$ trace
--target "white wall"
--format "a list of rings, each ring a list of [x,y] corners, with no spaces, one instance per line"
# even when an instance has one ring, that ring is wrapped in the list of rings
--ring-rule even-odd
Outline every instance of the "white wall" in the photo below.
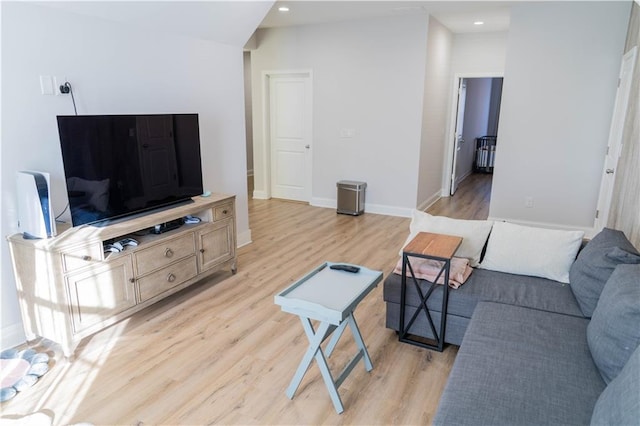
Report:
[[[504,71],[505,62],[506,58],[507,32],[490,32],[486,33],[475,33],[453,34],[453,47],[451,59],[451,72],[454,74],[472,74],[476,76],[490,76],[501,75]]]
[[[440,197],[443,175],[447,128],[449,117],[448,112],[452,100],[450,90],[451,74],[450,70],[453,34],[434,18],[430,16],[426,49],[427,57],[424,79],[424,102],[422,114],[422,128],[418,175],[418,188],[416,198],[416,206],[420,209],[426,208]]]
[[[418,157],[421,129],[427,31],[426,17],[396,17],[391,18],[286,28],[258,30],[258,48],[252,51],[253,84],[254,163],[256,191],[265,191],[266,183],[262,176],[265,156],[270,155],[263,136],[262,85],[262,72],[268,70],[311,70],[313,75],[313,169],[312,204],[335,207],[336,182],[343,179],[366,181],[368,185],[366,191],[367,210],[393,214],[408,214],[415,205],[416,198]],[[355,129],[355,138],[339,138],[339,129]]]
[[[465,142],[458,153],[456,168],[456,179],[461,180],[470,174],[472,170],[475,148],[475,138],[487,135],[491,95],[492,78],[470,78],[466,80],[466,98],[463,131],[463,138]]]
[[[2,218],[0,235],[4,236],[17,232],[15,178],[16,171],[26,168],[51,172],[53,205],[56,212],[61,212],[67,202],[56,120],[56,114],[73,114],[71,99],[67,96],[44,96],[40,94],[39,75],[48,75],[67,78],[73,86],[79,114],[198,112],[200,116],[204,187],[212,191],[237,194],[237,226],[240,242],[250,240],[246,188],[246,179],[242,47],[139,30],[133,27],[21,2],[2,2],[2,170]],[[2,278],[2,348],[21,342],[23,337],[14,280],[6,243],[1,246]]]
[[[515,4],[512,8],[498,138],[490,211],[490,217],[557,226],[589,228],[593,225],[603,160],[606,147],[618,75],[631,3],[627,2],[535,2]],[[534,198],[534,208],[525,208],[524,202],[526,195]]]

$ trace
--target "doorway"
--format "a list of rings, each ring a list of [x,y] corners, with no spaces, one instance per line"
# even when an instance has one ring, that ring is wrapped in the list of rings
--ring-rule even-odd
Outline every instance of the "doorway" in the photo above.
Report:
[[[453,121],[452,125],[453,129],[449,152],[449,169],[446,196],[453,196],[461,183],[468,177],[475,173],[491,174],[493,170],[496,146],[503,78],[490,76],[472,77],[457,76],[455,80]]]
[[[275,198],[306,202],[310,201],[311,172],[311,89],[309,76],[296,74],[294,75],[272,75],[269,80],[269,115],[271,156],[271,196]]]
[[[262,119],[264,124],[265,152],[261,162],[264,187],[263,199],[276,198],[295,201],[309,202],[311,198],[312,168],[312,78],[311,71],[265,71],[262,78],[263,110]]]

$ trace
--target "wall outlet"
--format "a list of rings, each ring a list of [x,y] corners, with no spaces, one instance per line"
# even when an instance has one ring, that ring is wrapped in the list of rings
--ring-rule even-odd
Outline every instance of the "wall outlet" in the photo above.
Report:
[[[65,95],[60,91],[60,86],[64,84],[67,80],[66,77],[62,76],[64,77],[53,77],[54,83],[55,94],[56,96]]]
[[[524,204],[525,208],[533,208],[534,206],[534,200],[532,196],[526,196],[525,199]]]

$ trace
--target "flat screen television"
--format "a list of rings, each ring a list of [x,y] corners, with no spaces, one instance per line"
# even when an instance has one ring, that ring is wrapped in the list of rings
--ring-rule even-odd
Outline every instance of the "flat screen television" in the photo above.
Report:
[[[58,116],[57,120],[70,210],[73,226],[99,223],[166,206],[189,201],[192,197],[203,193],[198,114],[149,114],[145,115],[100,115]]]

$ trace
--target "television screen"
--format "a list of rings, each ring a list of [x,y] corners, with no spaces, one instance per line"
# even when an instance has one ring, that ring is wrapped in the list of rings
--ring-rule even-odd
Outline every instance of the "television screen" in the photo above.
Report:
[[[184,201],[203,193],[198,114],[158,114],[154,115],[122,115],[58,116],[57,118],[69,203],[73,226],[98,222]]]

